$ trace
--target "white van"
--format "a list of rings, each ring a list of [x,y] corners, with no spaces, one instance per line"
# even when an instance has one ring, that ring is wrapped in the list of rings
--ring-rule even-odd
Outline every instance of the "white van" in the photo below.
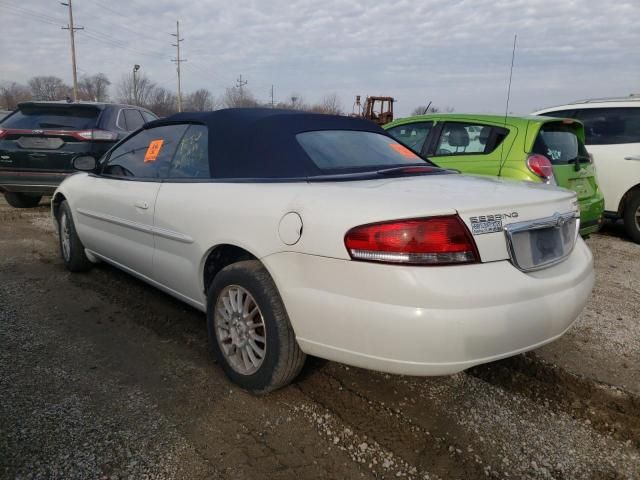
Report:
[[[608,216],[623,219],[627,233],[636,243],[640,243],[640,95],[632,95],[628,97],[586,100],[537,111],[534,115],[574,118],[579,120],[585,125],[586,143],[588,151],[593,154],[597,172],[599,186],[605,197],[605,209]]]

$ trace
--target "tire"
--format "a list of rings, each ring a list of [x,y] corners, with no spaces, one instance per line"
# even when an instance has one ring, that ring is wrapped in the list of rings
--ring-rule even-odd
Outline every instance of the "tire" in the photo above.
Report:
[[[244,389],[256,394],[264,394],[285,386],[294,380],[303,367],[306,357],[299,347],[280,296],[274,283],[266,269],[256,260],[246,260],[227,266],[216,275],[207,293],[207,324],[210,347],[215,359],[219,362],[228,378]],[[235,307],[233,301],[239,297],[243,308]],[[252,316],[246,312],[253,312]]]
[[[636,243],[640,244],[640,191],[631,193],[625,204],[623,218],[625,229],[630,238]]]
[[[22,193],[12,192],[5,192],[4,195],[6,200],[9,205],[15,208],[32,208],[38,206],[42,198],[42,195],[34,195]]]
[[[93,265],[86,255],[84,247],[77,234],[71,213],[71,210],[66,200],[61,203],[59,208],[58,219],[59,243],[60,251],[65,267],[72,272],[84,272],[89,270]]]

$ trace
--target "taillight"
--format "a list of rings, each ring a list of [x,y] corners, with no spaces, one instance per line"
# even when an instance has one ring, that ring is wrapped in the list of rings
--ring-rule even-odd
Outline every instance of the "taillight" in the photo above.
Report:
[[[551,162],[546,156],[539,154],[533,154],[528,156],[527,161],[527,165],[530,170],[535,174],[540,177],[544,180],[548,182],[552,180],[554,175],[553,171],[553,167]]]
[[[75,131],[70,134],[78,140],[85,141],[92,141],[90,140],[99,141],[111,141],[117,139],[117,133],[101,130],[87,130]]]
[[[3,129],[0,128],[0,139],[4,138],[7,132],[7,130]]]
[[[345,236],[345,245],[352,259],[365,261],[417,265],[439,265],[473,263],[479,261],[479,256],[475,243],[466,227],[457,215],[444,216],[386,222],[359,226],[349,230]]]

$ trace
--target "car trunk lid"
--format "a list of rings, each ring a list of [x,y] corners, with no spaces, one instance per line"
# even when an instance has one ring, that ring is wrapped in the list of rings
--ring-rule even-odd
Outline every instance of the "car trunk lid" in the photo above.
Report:
[[[312,195],[306,208],[301,213],[307,218],[320,218],[311,224],[305,222],[305,237],[304,246],[311,252],[328,256],[344,257],[347,252],[329,247],[332,242],[323,242],[327,231],[333,231],[337,226],[342,235],[355,226],[371,223],[457,214],[472,234],[482,262],[488,262],[512,259],[505,230],[510,225],[545,220],[557,214],[574,218],[577,213],[576,194],[570,191],[542,184],[516,181],[494,177],[477,177],[455,174],[438,174],[375,180],[317,183],[308,184],[311,188],[300,193],[305,197]],[[529,241],[518,235],[518,245]],[[318,210],[312,214],[305,215],[308,210]],[[542,239],[543,246],[552,239]],[[529,240],[537,242],[537,238]]]
[[[558,185],[575,191],[579,200],[590,198],[597,193],[597,183],[595,169],[591,158],[584,145],[584,128],[578,121],[568,119],[557,121],[550,121],[542,124],[537,132],[529,150],[530,153],[543,155],[551,161],[555,179]]]

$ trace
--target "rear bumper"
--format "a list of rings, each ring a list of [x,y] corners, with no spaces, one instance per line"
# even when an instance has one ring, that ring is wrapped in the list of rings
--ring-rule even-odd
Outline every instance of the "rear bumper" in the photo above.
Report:
[[[16,171],[0,169],[0,192],[18,192],[44,194],[52,194],[63,180],[76,172],[53,172],[41,171],[37,172],[23,171]]]
[[[506,261],[452,267],[399,267],[289,253],[276,254],[263,259],[277,284],[301,348],[307,353],[354,366],[393,373],[415,375],[441,375],[454,373],[475,365],[495,360],[533,349],[558,338],[570,327],[584,307],[592,289],[594,278],[591,253],[581,239],[567,260],[551,268],[527,274],[519,271]]]
[[[597,194],[589,198],[579,200],[580,216],[581,223],[580,228],[580,234],[583,236],[589,235],[595,233],[600,230],[604,214],[604,199],[602,194],[599,191]]]

